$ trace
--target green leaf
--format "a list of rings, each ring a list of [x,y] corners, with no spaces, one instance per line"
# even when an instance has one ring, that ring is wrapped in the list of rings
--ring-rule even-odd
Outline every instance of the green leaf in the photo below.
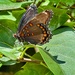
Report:
[[[22,67],[23,69],[19,71],[14,75],[22,75],[20,74],[25,75],[46,75],[48,72],[49,74],[50,75],[52,74],[53,75],[50,70],[46,67],[43,66],[43,65],[35,63],[27,63]],[[42,59],[39,53],[37,53],[32,57],[36,57],[36,58],[41,60]]]
[[[53,35],[53,36],[49,43],[48,43],[44,45],[43,46],[43,47],[47,47],[49,50],[50,48],[49,53],[52,54],[54,56],[58,56],[58,58],[57,59],[62,61],[66,61],[65,62],[64,64],[60,64],[60,65],[65,73],[67,74],[65,75],[75,75],[74,70],[75,72],[75,40],[74,42],[75,38],[75,32],[71,29],[67,27],[62,28],[58,29],[53,32],[55,35]]]
[[[0,66],[1,68],[2,64],[0,61]]]
[[[49,55],[44,52],[43,49],[39,48],[39,51],[43,59],[50,70],[54,75],[64,75],[63,71],[62,70],[58,64],[53,60],[52,59]]]
[[[3,65],[13,65],[17,63],[18,61],[17,60],[21,54],[21,51],[17,51],[19,50],[23,47],[18,47],[14,48],[10,49],[12,48],[0,47],[0,53],[2,56],[1,55],[0,60],[2,64]]]
[[[72,22],[67,22],[63,25],[66,26],[68,26],[72,28],[72,30],[75,26],[75,22],[74,22],[70,21]]]
[[[70,6],[74,4],[75,2],[74,0],[62,0],[63,3],[66,3],[66,5],[70,5]]]
[[[60,25],[64,25],[65,22],[69,19],[68,15],[64,13],[64,14],[61,15],[59,21]]]
[[[5,62],[9,61],[10,59],[8,57],[2,56],[4,57],[0,58],[0,61]]]
[[[29,2],[25,1],[25,2],[14,3],[9,0],[0,0],[0,10],[8,10],[17,9],[21,8],[21,5],[24,4],[26,5],[32,3],[32,1],[27,1]]]
[[[40,5],[42,6],[47,6],[50,2],[51,1],[47,0]]]
[[[12,48],[14,44],[15,39],[13,37],[13,33],[9,28],[2,25],[0,25],[0,46],[4,47],[8,47]],[[7,22],[2,22],[3,24],[8,25],[4,23],[6,23]],[[10,24],[10,26],[11,26],[11,25]]]
[[[26,11],[25,9],[21,10],[16,10],[14,11],[13,9],[12,13],[14,17],[15,15],[17,25],[20,23],[20,20],[23,15]],[[17,26],[17,27],[18,27],[19,26]]]
[[[70,5],[70,6],[74,4],[75,2],[74,0],[50,0],[51,2],[58,3],[59,5],[60,2],[66,4],[66,5]]]
[[[67,14],[66,13],[67,11],[63,9],[56,9],[54,8],[52,9],[54,14],[50,24],[50,28],[52,31],[62,26],[69,18]]]
[[[2,62],[2,65],[7,65],[5,66],[14,65],[18,62],[14,60],[10,60],[6,62]]]
[[[13,52],[10,51],[13,49],[8,48],[0,47],[0,53],[13,60],[16,60],[17,58]],[[8,59],[7,58],[7,60],[8,60]]]
[[[7,12],[0,12],[0,18],[1,20],[6,19],[13,20],[11,21],[16,21],[16,19],[12,14],[11,12],[8,12],[8,15]]]

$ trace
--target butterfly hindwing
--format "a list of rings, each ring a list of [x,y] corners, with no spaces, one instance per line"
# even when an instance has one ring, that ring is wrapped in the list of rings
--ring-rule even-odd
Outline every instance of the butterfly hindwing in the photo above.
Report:
[[[46,43],[49,39],[49,37],[50,39],[52,34],[50,34],[50,32],[46,26],[46,24],[45,26],[42,22],[41,24],[40,21],[36,18],[34,17],[31,21],[24,26],[20,32],[20,34],[19,34],[22,40],[23,41],[27,41],[31,43],[37,44],[41,44]]]

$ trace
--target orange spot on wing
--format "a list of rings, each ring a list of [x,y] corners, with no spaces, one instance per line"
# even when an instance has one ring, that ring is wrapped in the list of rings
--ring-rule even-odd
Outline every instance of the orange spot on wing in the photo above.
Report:
[[[44,27],[40,26],[41,29],[44,29],[42,28]]]
[[[42,30],[45,31],[44,27]]]
[[[33,26],[33,24],[31,23],[28,25]]]
[[[46,39],[44,38],[43,36],[42,40]]]
[[[47,31],[44,31],[44,35],[46,32]]]
[[[41,25],[38,24],[37,26],[39,27]]]
[[[25,29],[28,29],[26,26]]]
[[[27,34],[28,36],[30,35],[28,34]]]
[[[24,34],[23,33],[19,34],[23,37],[24,37]]]
[[[30,32],[28,30],[25,32]]]
[[[45,38],[47,35],[48,34],[44,34]]]
[[[35,33],[32,33],[32,37],[34,34]]]

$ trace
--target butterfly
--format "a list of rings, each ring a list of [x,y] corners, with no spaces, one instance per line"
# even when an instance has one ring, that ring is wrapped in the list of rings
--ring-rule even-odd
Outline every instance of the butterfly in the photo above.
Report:
[[[43,44],[49,41],[50,38],[52,38],[52,34],[50,30],[48,28],[48,24],[51,19],[53,15],[53,14],[52,10],[47,10],[42,12],[38,14],[37,12],[37,8],[36,5],[32,5],[27,9],[26,14],[25,12],[21,19],[18,29],[17,33],[13,35],[15,36],[14,37],[18,39],[19,41],[24,42],[26,41],[27,42],[34,44]]]

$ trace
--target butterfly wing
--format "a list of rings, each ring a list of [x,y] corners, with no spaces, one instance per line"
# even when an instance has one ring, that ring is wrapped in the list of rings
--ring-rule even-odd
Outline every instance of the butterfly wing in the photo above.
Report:
[[[37,7],[35,5],[31,5],[27,10],[23,16],[22,17],[18,28],[18,32],[20,32],[20,31],[24,25],[32,19],[37,13]]]
[[[34,19],[30,21],[30,22],[25,25],[19,34],[19,35],[21,39],[21,41],[25,41],[35,44],[43,44],[47,42],[48,42],[49,38],[51,38],[52,33],[51,35],[50,32],[46,26],[42,23],[39,22],[39,20],[34,18]]]
[[[50,31],[47,26],[47,23],[48,25],[50,18],[51,20],[52,15],[52,11],[45,11],[43,12],[39,14],[38,14],[34,17],[28,22],[26,23],[28,24],[23,25],[19,33],[16,34],[16,39],[17,37],[20,41],[24,42],[25,41],[29,42],[33,44],[43,44],[49,41],[49,40],[52,36],[52,35]],[[40,18],[40,16],[41,16],[41,17]]]
[[[50,21],[53,15],[53,11],[51,10],[47,10],[42,12],[38,14],[37,14],[35,18],[38,19],[39,22],[45,24],[43,25],[48,25],[48,24]]]

